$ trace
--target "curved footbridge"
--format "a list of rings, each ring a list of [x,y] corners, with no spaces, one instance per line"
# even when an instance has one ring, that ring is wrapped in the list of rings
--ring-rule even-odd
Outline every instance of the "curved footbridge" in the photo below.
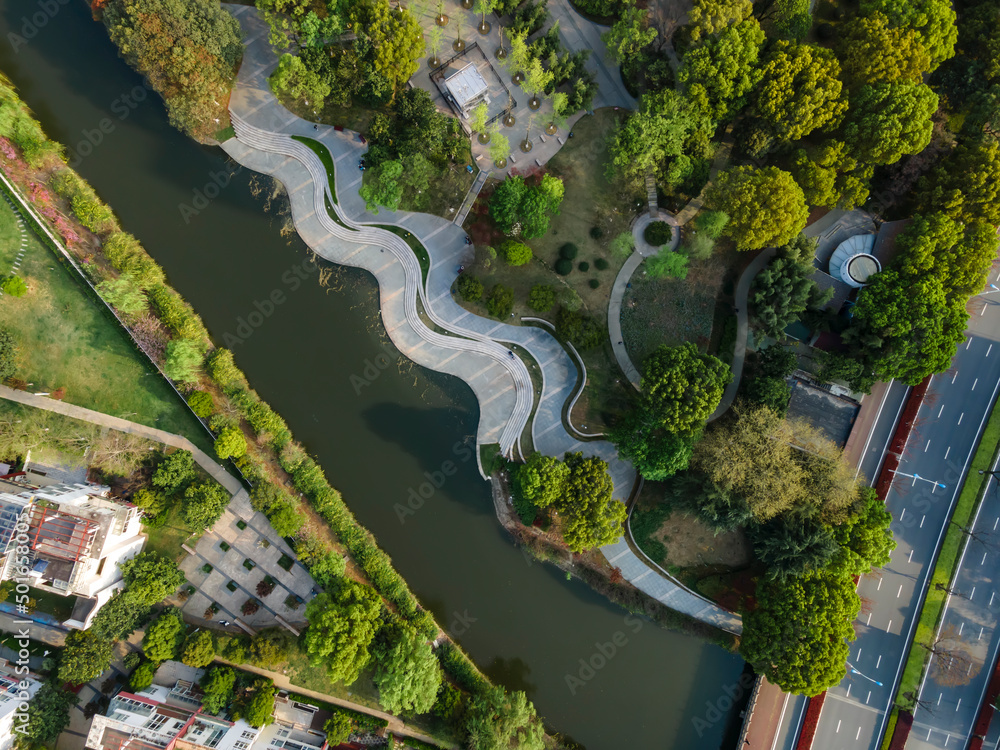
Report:
[[[281,107],[269,90],[266,79],[278,62],[267,40],[267,29],[254,8],[226,5],[243,27],[247,47],[229,106],[236,135],[221,146],[236,162],[281,181],[288,193],[294,224],[300,236],[317,255],[331,262],[367,269],[379,282],[382,319],[391,341],[405,356],[426,367],[460,377],[473,389],[480,406],[477,444],[498,443],[504,455],[512,455],[529,423],[534,449],[557,457],[570,450],[601,457],[609,463],[617,500],[627,502],[635,487],[636,473],[632,466],[619,458],[613,445],[606,441],[581,441],[567,430],[563,420],[563,405],[572,397],[579,377],[575,363],[560,343],[545,328],[513,325],[477,316],[458,305],[450,292],[457,268],[469,258],[463,230],[448,220],[427,214],[384,211],[375,216],[367,211],[358,191],[362,176],[355,166],[366,149],[356,134],[305,121]],[[732,632],[740,631],[739,618],[679,585],[673,578],[645,562],[623,539],[601,550],[639,589],[679,611]],[[374,225],[393,225],[411,232],[427,249],[431,264],[425,281],[417,257],[403,238]],[[327,147],[335,163],[334,187],[330,185],[326,168],[311,147],[292,136],[314,139]],[[509,347],[516,343],[538,366],[543,384],[537,397],[524,359],[510,355]]]

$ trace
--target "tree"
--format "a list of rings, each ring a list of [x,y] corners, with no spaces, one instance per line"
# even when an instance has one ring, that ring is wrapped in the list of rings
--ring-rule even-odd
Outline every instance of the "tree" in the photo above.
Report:
[[[669,485],[666,497],[671,506],[692,514],[709,527],[715,535],[740,529],[752,522],[753,516],[746,501],[738,495],[714,484],[710,478],[698,472],[689,471],[678,475]]]
[[[924,275],[934,275],[939,277],[949,298],[954,295],[967,297],[982,290],[986,284],[989,271],[996,257],[997,239],[995,229],[984,221],[975,219],[964,225],[941,211],[931,214],[915,216],[910,224],[897,238],[898,254],[894,266],[902,276],[917,279]]]
[[[976,143],[959,145],[952,153],[940,161],[932,171],[918,182],[919,207],[923,212],[943,211],[955,220],[967,222],[977,219],[983,220],[994,226],[1000,224],[1000,143],[990,138]]]
[[[129,685],[132,690],[136,692],[144,690],[152,685],[158,668],[157,664],[151,661],[145,661],[138,666],[132,674],[129,681]]]
[[[681,435],[662,429],[653,417],[641,409],[637,409],[625,415],[610,433],[609,438],[616,446],[621,457],[630,461],[643,478],[652,481],[662,481],[687,468],[692,452],[695,439],[695,435]]]
[[[719,405],[725,386],[733,379],[729,366],[711,355],[700,353],[694,343],[688,342],[676,347],[661,346],[644,361],[641,385],[643,407],[661,428],[678,435],[694,435]]]
[[[260,728],[274,722],[273,716],[275,697],[277,690],[271,680],[266,678],[259,678],[250,686],[233,715],[232,719],[241,718],[252,726]]]
[[[903,156],[919,153],[930,143],[933,128],[932,117],[938,107],[938,96],[924,83],[883,83],[862,87],[852,101],[851,109],[844,127],[844,137],[852,152],[862,161],[873,164],[893,164]]]
[[[387,160],[370,172],[370,176],[359,190],[359,194],[365,201],[367,210],[375,214],[379,212],[379,206],[383,206],[392,211],[397,210],[402,199],[402,186],[399,181],[403,173],[403,163],[398,160]]]
[[[268,79],[269,87],[278,98],[286,97],[307,102],[309,107],[315,110],[323,109],[326,97],[331,93],[331,86],[314,71],[309,69],[299,56],[286,53],[281,56],[277,67]]]
[[[861,608],[853,579],[821,572],[785,581],[766,581],[757,587],[757,608],[746,615],[740,650],[742,656],[770,681],[786,692],[813,696],[840,682],[845,676],[849,642],[855,639],[852,623]]]
[[[58,676],[61,681],[80,686],[97,678],[109,667],[113,654],[113,642],[89,631],[71,631],[66,637],[59,668]]]
[[[812,25],[812,16],[810,12],[811,5],[810,0],[774,0],[772,7],[772,22],[777,33],[782,39],[800,40],[807,35]]]
[[[516,469],[513,475],[514,486],[518,494],[526,500],[539,508],[544,508],[557,503],[563,496],[570,471],[567,465],[555,458],[546,456],[536,451],[529,455],[527,461]]]
[[[215,655],[215,646],[212,633],[208,630],[199,630],[186,640],[180,660],[185,664],[197,668],[205,667],[213,662]]]
[[[861,12],[866,15],[880,12],[887,16],[892,27],[911,28],[918,33],[931,59],[931,70],[935,69],[945,60],[953,56],[958,33],[955,25],[956,15],[949,0],[861,0]]]
[[[675,278],[682,279],[686,278],[688,270],[688,255],[682,250],[673,251],[664,246],[657,255],[647,261],[647,275],[653,279],[666,278]]]
[[[740,22],[750,16],[752,9],[752,0],[694,0],[693,6],[688,12],[688,17],[691,39],[696,41],[724,30],[729,25]]]
[[[897,271],[887,270],[876,275],[859,294],[851,325],[843,334],[845,342],[852,347],[856,358],[882,380],[895,378],[914,386],[930,374],[947,370],[959,342],[963,340],[968,314],[965,309],[965,300],[948,300],[941,278],[929,276],[916,280],[901,277]]]
[[[495,130],[491,134],[489,150],[489,158],[496,164],[505,163],[510,154],[510,148],[509,141],[505,135]]]
[[[207,670],[201,679],[199,684],[204,694],[202,705],[205,711],[211,714],[219,714],[227,705],[231,699],[235,682],[235,673],[231,668],[224,666],[215,666]]]
[[[614,238],[609,244],[609,248],[612,254],[618,259],[626,258],[634,252],[635,246],[634,235],[630,232],[622,232]]]
[[[525,265],[533,259],[533,254],[531,248],[526,245],[512,241],[506,241],[502,247],[504,258],[508,264],[515,267]]]
[[[499,319],[503,319],[507,318],[511,315],[513,307],[514,295],[513,289],[500,284],[496,284],[492,289],[486,301],[486,308],[490,315]]]
[[[815,268],[811,262],[817,242],[801,235],[782,248],[753,281],[749,301],[754,312],[755,319],[762,332],[767,336],[778,339],[782,338],[784,330],[788,325],[797,320],[808,307],[816,307],[818,288],[812,278]]]
[[[536,109],[540,101],[538,95],[545,91],[551,84],[553,80],[553,73],[542,66],[541,61],[537,58],[532,58],[527,66],[524,70],[524,79],[521,83],[522,90],[530,97],[529,106]]]
[[[176,658],[184,639],[185,626],[180,611],[173,608],[168,608],[153,622],[148,626],[142,641],[142,648],[147,658],[152,662],[158,663]]]
[[[0,326],[0,381],[12,376],[17,369],[19,356],[20,352],[17,340],[11,332],[6,328]]]
[[[467,273],[463,273],[457,278],[456,287],[458,292],[464,301],[469,302],[474,302],[481,299],[484,291],[482,282],[476,277]]]
[[[152,476],[151,481],[154,486],[159,488],[169,495],[184,489],[196,475],[193,454],[189,451],[181,449],[173,452],[168,455],[160,462]]]
[[[290,501],[282,501],[274,505],[268,513],[268,519],[277,534],[282,537],[287,538],[294,537],[303,526],[304,518],[300,509]]]
[[[891,558],[891,554],[897,545],[890,528],[892,516],[878,496],[873,488],[863,487],[860,491],[861,511],[846,523],[835,526],[833,530],[841,549],[834,562],[835,569],[843,575],[850,576],[862,576],[888,564]]]
[[[229,502],[230,496],[223,486],[212,480],[189,487],[185,492],[182,512],[185,523],[197,529],[206,529],[211,527],[221,516]]]
[[[738,23],[727,27],[716,37],[710,38],[684,55],[683,65],[678,72],[678,81],[686,86],[688,96],[713,122],[725,122],[745,106],[747,97],[760,80],[761,72],[758,62],[765,35],[758,22],[751,17]]]
[[[166,357],[163,367],[164,373],[173,380],[184,383],[194,383],[198,381],[203,360],[203,353],[201,344],[190,339],[172,339],[166,346]]]
[[[544,750],[544,728],[532,705],[521,690],[508,694],[501,686],[487,688],[472,698],[466,717],[465,727],[469,737],[468,741],[470,750],[505,750],[516,747],[520,750]]]
[[[775,518],[765,524],[753,526],[751,532],[755,556],[767,569],[769,578],[786,581],[792,578],[823,570],[828,566],[840,549],[831,528],[812,519],[792,513]]]
[[[471,112],[469,118],[469,125],[472,130],[482,135],[486,135],[486,127],[488,116],[488,104],[484,101],[478,104]]]
[[[613,485],[606,462],[596,457],[584,458],[582,453],[566,453],[565,460],[570,472],[565,486],[565,495],[557,507],[564,521],[562,532],[564,540],[571,551],[578,552],[613,543],[620,537],[627,512],[624,504],[612,499]]]
[[[111,430],[107,430],[100,435],[90,447],[89,460],[90,466],[97,468],[109,475],[127,477],[135,473],[148,459],[154,444],[145,438],[138,435]]]
[[[831,50],[806,44],[796,44],[781,40],[776,42],[763,67],[761,85],[756,88],[755,108],[759,117],[766,121],[777,137],[787,141],[798,140],[818,128],[836,126],[847,109],[847,103],[843,96],[839,62]]]
[[[685,97],[670,89],[643,94],[638,110],[629,116],[614,135],[609,147],[613,165],[629,179],[645,179],[646,175],[651,173],[662,179],[667,175],[670,164],[684,155],[684,145],[695,132],[709,131],[708,118]]]
[[[247,447],[246,441],[242,431],[239,427],[234,426],[223,429],[218,435],[215,441],[214,448],[218,457],[223,460],[231,457],[238,458],[242,456],[246,453]]]
[[[348,714],[343,712],[334,712],[324,725],[324,732],[327,736],[327,742],[333,747],[346,743],[354,729],[354,722]]]
[[[172,595],[185,579],[183,575],[172,560],[153,551],[146,551],[140,553],[130,560],[119,564],[130,597],[141,606],[151,606]]]
[[[394,99],[399,86],[409,79],[419,68],[419,59],[425,50],[421,26],[407,10],[391,10],[388,0],[367,0],[353,6],[352,20],[354,29],[367,38],[373,51],[373,63],[375,71],[389,81]]]
[[[27,703],[27,721],[23,725],[18,721],[16,732],[16,747],[20,748],[53,747],[62,732],[70,725],[70,709],[77,704],[79,700],[75,694],[63,689],[52,680],[47,680]]]
[[[789,173],[774,167],[755,168],[743,166],[727,170],[719,174],[708,192],[708,202],[712,208],[723,211],[731,217],[724,232],[735,240],[737,249],[748,250],[788,243],[802,231],[808,219],[808,210],[802,190]]]
[[[306,608],[306,617],[310,624],[305,636],[305,641],[311,664],[314,668],[326,664],[330,679],[349,685],[356,681],[361,671],[370,660],[369,647],[375,635],[382,606],[379,597],[372,589],[345,578],[334,592],[321,594],[310,601]]]
[[[627,60],[636,57],[642,50],[653,42],[657,35],[657,29],[649,24],[649,11],[639,9],[632,5],[627,5],[608,32],[603,33],[601,37],[608,50],[609,56],[614,62],[621,64]]]
[[[528,306],[534,311],[540,313],[544,313],[550,310],[554,306],[556,299],[555,288],[550,285],[540,285],[533,286],[529,293]]]
[[[376,651],[377,666],[373,679],[379,691],[379,703],[389,712],[395,714],[403,712],[426,713],[434,706],[438,690],[442,683],[442,672],[436,656],[427,641],[412,628],[404,627],[401,635],[391,646]]]
[[[905,27],[893,28],[884,13],[876,11],[869,16],[856,17],[844,25],[837,47],[844,79],[856,86],[881,83],[905,82],[922,83],[923,74],[931,69],[931,60],[920,36],[914,29]]]
[[[527,185],[521,176],[512,176],[503,181],[495,190],[490,200],[490,211],[499,228],[506,234],[531,239],[543,236],[548,230],[550,214],[557,214],[564,195],[564,187],[561,179],[545,174],[537,185]]]

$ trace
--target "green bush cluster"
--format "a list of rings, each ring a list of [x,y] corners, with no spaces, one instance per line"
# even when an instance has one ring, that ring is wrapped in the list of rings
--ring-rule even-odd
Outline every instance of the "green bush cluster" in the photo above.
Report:
[[[10,139],[13,144],[20,148],[25,159],[32,168],[42,167],[50,157],[62,158],[63,148],[47,138],[39,123],[31,117],[27,108],[20,100],[10,83],[5,78],[0,81],[0,134]]]
[[[573,243],[565,243],[559,248],[559,257],[572,261],[577,257],[579,250],[577,246]]]
[[[201,342],[209,338],[207,330],[199,317],[188,303],[173,289],[163,284],[157,284],[150,287],[147,291],[148,296],[158,316],[171,332],[180,337]]]
[[[470,274],[461,274],[456,283],[457,291],[464,301],[468,302],[472,302],[480,300],[483,294],[483,284],[478,278]]]
[[[457,645],[450,641],[445,641],[438,650],[438,655],[443,669],[455,682],[461,688],[474,696],[481,694],[490,686],[488,681],[478,669],[472,661]]]
[[[657,247],[664,245],[672,239],[672,229],[670,225],[662,221],[656,221],[648,225],[644,231],[644,238],[648,244]]]
[[[599,258],[594,260],[594,265],[597,270],[605,270],[609,268],[609,262],[603,258]]]
[[[573,268],[572,260],[565,258],[561,258],[555,262],[554,270],[560,275],[565,276],[572,272]]]

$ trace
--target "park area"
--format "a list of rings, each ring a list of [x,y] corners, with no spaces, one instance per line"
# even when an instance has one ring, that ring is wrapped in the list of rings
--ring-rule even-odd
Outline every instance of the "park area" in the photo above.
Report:
[[[23,233],[25,251],[17,273],[28,285],[24,296],[0,295],[0,325],[11,332],[18,344],[20,354],[14,376],[36,392],[56,393],[64,401],[187,437],[204,448],[211,447],[204,430],[168,385],[133,344],[114,319],[66,265],[26,225],[22,225],[8,203],[0,201],[0,270],[9,274],[21,249]]]

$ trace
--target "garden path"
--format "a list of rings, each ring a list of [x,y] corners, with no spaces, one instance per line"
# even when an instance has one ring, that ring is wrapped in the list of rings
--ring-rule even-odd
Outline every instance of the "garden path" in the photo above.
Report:
[[[481,405],[477,444],[497,443],[509,455],[530,420],[533,448],[554,457],[570,450],[598,456],[608,461],[616,500],[627,502],[637,476],[631,464],[618,458],[616,448],[607,441],[580,441],[565,429],[561,408],[573,394],[578,375],[570,355],[547,330],[481,318],[459,306],[450,292],[458,267],[468,261],[471,250],[465,243],[465,233],[448,220],[426,214],[383,211],[376,216],[368,212],[357,191],[362,176],[353,168],[365,150],[356,134],[304,121],[284,109],[271,94],[266,79],[278,62],[267,40],[266,28],[255,10],[246,6],[226,5],[243,26],[246,44],[242,66],[229,103],[237,136],[222,146],[239,163],[279,179],[287,189],[296,228],[303,240],[320,256],[332,262],[364,268],[374,274],[381,288],[380,303],[385,330],[401,352],[418,364],[462,378],[471,386]],[[740,619],[664,577],[643,575],[651,571],[622,540],[601,550],[638,581],[637,587],[681,612],[728,629],[736,628]],[[430,258],[425,284],[414,252],[400,237],[377,226],[390,224],[413,233],[423,244]],[[317,154],[292,136],[316,139],[328,149],[336,167],[333,186]],[[508,353],[508,344],[517,344],[537,363],[542,379],[541,393],[535,394],[525,361]]]

